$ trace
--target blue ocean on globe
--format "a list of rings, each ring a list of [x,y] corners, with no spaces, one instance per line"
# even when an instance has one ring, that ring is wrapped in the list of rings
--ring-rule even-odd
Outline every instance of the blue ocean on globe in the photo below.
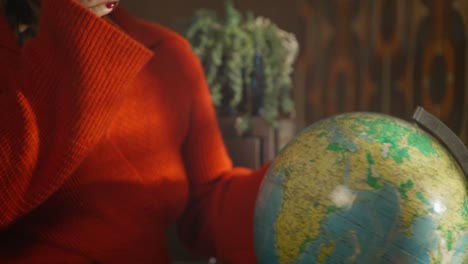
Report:
[[[257,203],[265,205],[256,208],[255,214],[261,215],[264,220],[261,225],[266,229],[265,232],[259,233],[254,227],[254,232],[255,240],[265,246],[256,249],[257,256],[261,256],[263,263],[280,264],[279,259],[277,254],[275,241],[276,241],[274,229],[275,223],[280,211],[283,195],[281,186],[283,186],[283,182],[285,178],[282,173],[275,175],[275,177],[271,177],[272,173],[267,173],[265,181],[272,181],[271,184],[265,185],[265,187],[260,190],[258,197],[260,199]]]
[[[400,212],[397,190],[389,184],[385,184],[383,188],[377,192],[356,191],[357,198],[352,207],[346,210],[338,210],[327,216],[321,224],[322,228],[318,239],[308,244],[303,254],[293,264],[306,264],[315,263],[321,247],[335,241],[336,247],[332,254],[327,257],[326,264],[351,263],[386,263],[393,264],[398,262],[423,264],[430,263],[430,257],[429,252],[436,249],[439,237],[436,232],[437,228],[435,221],[429,216],[416,218],[410,229],[411,236],[403,233],[399,222]],[[274,181],[274,184],[269,184],[267,188],[263,188],[260,197],[266,200],[266,206],[259,208],[256,213],[266,216],[265,227],[271,227],[271,231],[255,239],[262,241],[265,247],[257,249],[261,254],[263,263],[279,264],[275,241],[276,241],[274,226],[281,207],[283,182],[285,179],[284,174],[278,174],[265,180]],[[455,246],[455,253],[449,264],[464,264],[467,249],[464,245],[468,244],[468,235],[464,235]],[[360,249],[358,254],[354,256],[356,247]],[[312,206],[320,206],[316,201]],[[348,259],[347,263],[342,261]]]
[[[409,237],[402,233],[399,221],[400,215],[399,203],[396,189],[386,183],[383,188],[377,192],[355,191],[356,199],[351,208],[334,212],[324,219],[319,239],[309,245],[306,250],[307,251],[295,264],[315,263],[321,245],[336,243],[335,249],[331,255],[327,257],[326,264],[339,263],[344,259],[348,260],[344,263],[397,263],[397,260],[405,260],[405,263],[416,263],[421,264],[430,263],[429,250],[434,250],[437,244],[436,226],[434,221],[428,217],[416,218],[414,226],[411,226],[413,236]]]

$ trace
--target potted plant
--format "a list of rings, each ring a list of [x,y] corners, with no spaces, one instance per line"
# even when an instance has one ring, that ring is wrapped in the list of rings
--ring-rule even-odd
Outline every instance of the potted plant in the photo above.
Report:
[[[292,81],[291,77],[294,62],[298,52],[298,43],[294,35],[283,30],[266,18],[262,17],[256,17],[250,12],[244,15],[228,0],[225,5],[225,17],[219,17],[213,10],[201,9],[196,11],[189,21],[185,35],[202,63],[213,101],[220,116],[236,116],[236,129],[241,134],[249,130],[252,116],[262,116],[271,126],[276,128],[280,117],[294,114],[294,104],[291,98]]]

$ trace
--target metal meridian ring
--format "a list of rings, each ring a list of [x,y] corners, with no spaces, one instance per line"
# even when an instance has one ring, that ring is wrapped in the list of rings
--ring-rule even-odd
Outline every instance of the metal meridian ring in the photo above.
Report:
[[[463,143],[460,138],[440,120],[431,114],[425,111],[422,107],[418,106],[413,114],[413,118],[417,123],[419,125],[439,139],[449,150],[455,158],[459,164],[464,173],[468,182],[468,150]]]

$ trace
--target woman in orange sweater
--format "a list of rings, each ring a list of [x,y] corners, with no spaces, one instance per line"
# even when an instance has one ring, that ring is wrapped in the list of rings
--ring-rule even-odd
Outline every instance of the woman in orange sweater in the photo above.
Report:
[[[252,231],[253,209],[258,188],[267,167],[254,171],[233,167],[224,147],[201,66],[186,40],[168,29],[133,18],[115,2],[104,0],[0,0],[0,263],[170,263],[164,234],[168,226],[177,222],[179,233],[188,247],[201,254],[215,255],[224,263],[254,263]],[[35,16],[40,4],[40,20]]]

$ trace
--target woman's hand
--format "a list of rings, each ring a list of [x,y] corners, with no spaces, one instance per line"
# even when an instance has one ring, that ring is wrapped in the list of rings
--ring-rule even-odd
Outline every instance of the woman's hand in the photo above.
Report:
[[[98,16],[101,17],[107,15],[112,12],[119,3],[121,1],[117,0],[75,0],[77,1],[94,13]]]

